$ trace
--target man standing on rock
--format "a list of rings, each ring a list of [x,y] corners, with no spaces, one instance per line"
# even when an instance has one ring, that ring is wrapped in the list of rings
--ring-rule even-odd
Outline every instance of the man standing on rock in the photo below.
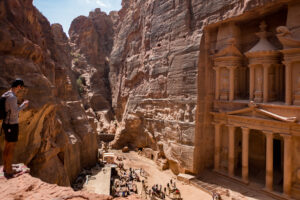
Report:
[[[5,103],[5,112],[7,113],[5,119],[3,120],[2,127],[4,131],[5,135],[5,145],[3,155],[3,163],[4,165],[3,170],[6,177],[9,178],[13,177],[13,174],[16,173],[12,168],[12,163],[14,151],[14,148],[18,140],[19,130],[19,113],[20,111],[28,106],[29,102],[30,101],[26,100],[19,106],[18,107],[16,94],[22,90],[24,89],[24,83],[22,79],[17,79],[15,80],[14,80],[9,91],[6,92],[1,96],[6,98]]]

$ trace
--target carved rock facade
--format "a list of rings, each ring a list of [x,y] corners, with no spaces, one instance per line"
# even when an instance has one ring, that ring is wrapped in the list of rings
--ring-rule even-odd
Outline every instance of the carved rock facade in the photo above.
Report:
[[[198,68],[198,84],[199,88],[198,101],[196,139],[200,141],[195,147],[195,152],[199,154],[195,160],[198,171],[206,167],[214,168],[215,171],[237,179],[247,184],[251,182],[260,183],[265,190],[282,198],[292,197],[296,199],[300,198],[300,181],[298,174],[300,167],[299,152],[300,136],[299,80],[300,75],[299,54],[300,25],[298,20],[300,5],[298,1],[277,1],[256,2],[261,8],[252,7],[250,12],[241,13],[234,17],[227,17],[217,22],[211,22],[205,26],[203,39],[200,51],[200,60]]]

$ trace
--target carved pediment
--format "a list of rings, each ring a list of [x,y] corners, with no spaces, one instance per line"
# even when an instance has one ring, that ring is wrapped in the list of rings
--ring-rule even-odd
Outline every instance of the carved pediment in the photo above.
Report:
[[[288,117],[282,116],[278,114],[265,110],[261,108],[253,102],[252,101],[249,103],[249,107],[242,109],[237,110],[233,111],[225,112],[223,113],[227,115],[246,116],[250,116],[258,118],[266,119],[270,119],[275,120],[286,122],[290,122],[294,123],[297,122],[297,118],[295,117]]]

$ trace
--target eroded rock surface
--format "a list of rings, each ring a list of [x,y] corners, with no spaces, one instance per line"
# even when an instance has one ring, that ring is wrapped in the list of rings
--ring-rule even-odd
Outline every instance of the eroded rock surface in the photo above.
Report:
[[[153,158],[168,159],[170,168],[176,173],[188,171],[193,171],[194,136],[195,126],[196,96],[197,92],[196,83],[198,58],[202,23],[198,16],[202,9],[203,1],[122,1],[122,9],[119,13],[120,19],[114,41],[114,46],[111,54],[110,79],[112,90],[112,104],[116,112],[117,119],[124,125],[118,128],[116,138],[112,145],[117,148],[127,145],[132,148],[142,148],[149,147],[154,150]]]
[[[48,21],[32,4],[32,0],[5,0],[0,2],[0,79],[1,93],[10,87],[11,81],[17,77],[24,79],[25,83],[28,87],[27,91],[19,96],[20,101],[27,98],[30,102],[29,108],[20,113],[20,135],[15,151],[14,162],[23,162],[31,168],[32,175],[37,176],[47,182],[67,186],[74,180],[82,168],[94,165],[97,159],[97,147],[95,129],[93,124],[88,119],[76,89],[75,79],[72,74],[71,69],[71,62],[70,49],[66,35],[64,34],[60,25],[55,24],[51,27]],[[3,140],[1,140],[1,149],[0,158],[2,157],[3,145]]]
[[[73,58],[72,63],[72,70],[76,73],[77,84],[79,88],[79,92],[83,100],[84,106],[86,110],[89,110],[90,117],[94,119],[97,125],[97,132],[107,132],[110,126],[110,122],[113,118],[111,110],[111,97],[110,86],[108,78],[109,68],[109,56],[112,48],[113,42],[114,28],[113,24],[118,22],[118,16],[116,12],[111,12],[109,16],[98,8],[90,12],[88,17],[84,16],[80,16],[74,19],[69,30],[70,42],[72,49],[71,53]]]
[[[111,196],[101,195],[93,193],[84,192],[74,192],[71,188],[67,187],[60,187],[56,185],[43,182],[36,178],[34,178],[27,174],[11,179],[7,180],[4,178],[0,178],[0,199],[16,199],[20,200],[35,199],[43,200],[56,199],[60,199],[81,200],[85,199],[94,200],[109,200],[113,199]],[[134,195],[127,198],[116,198],[120,200],[126,199],[131,200],[136,200],[141,199]]]

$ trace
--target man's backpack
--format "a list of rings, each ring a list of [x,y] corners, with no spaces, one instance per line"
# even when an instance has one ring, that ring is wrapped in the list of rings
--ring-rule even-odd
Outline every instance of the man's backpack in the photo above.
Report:
[[[0,120],[4,120],[5,119],[7,114],[5,110],[5,106],[6,98],[4,97],[0,97]]]

